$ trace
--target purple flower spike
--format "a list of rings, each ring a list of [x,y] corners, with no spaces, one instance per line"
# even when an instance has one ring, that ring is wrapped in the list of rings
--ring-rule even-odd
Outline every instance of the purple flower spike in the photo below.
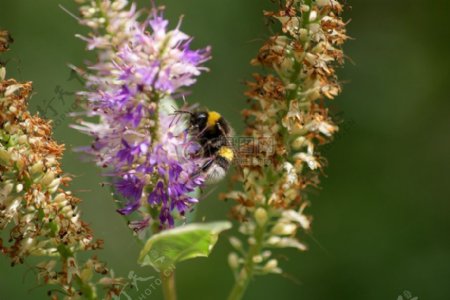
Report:
[[[86,79],[86,90],[78,94],[84,99],[86,119],[96,117],[99,121],[84,120],[73,127],[92,136],[95,140],[86,152],[92,154],[99,166],[109,167],[108,175],[113,177],[116,191],[129,201],[118,212],[125,215],[138,211],[142,216],[143,222],[137,222],[139,229],[157,221],[162,228],[174,226],[174,217],[184,214],[196,201],[187,195],[203,184],[203,179],[195,175],[201,162],[190,157],[185,157],[179,150],[186,149],[190,141],[179,124],[172,124],[173,117],[169,115],[171,111],[164,107],[163,102],[185,92],[180,90],[195,83],[199,75],[207,69],[201,64],[210,59],[210,47],[192,50],[190,46],[193,38],[179,30],[180,23],[174,30],[169,30],[169,22],[165,20],[161,9],[153,9],[145,22],[141,23],[136,20],[139,14],[133,5],[127,11],[128,1],[115,2],[107,0],[103,0],[100,7],[95,0],[81,8],[81,23],[93,29],[88,37],[78,36],[87,43],[87,48],[97,52],[97,61],[87,66],[87,70],[81,74]],[[158,210],[159,220],[150,219],[148,210]]]

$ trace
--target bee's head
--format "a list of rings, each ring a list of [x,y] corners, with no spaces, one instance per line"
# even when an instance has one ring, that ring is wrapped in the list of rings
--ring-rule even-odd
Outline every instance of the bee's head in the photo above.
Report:
[[[202,130],[207,126],[208,120],[208,112],[204,111],[198,111],[200,112],[195,112],[191,114],[190,118],[190,122],[191,126],[196,128],[200,130]]]

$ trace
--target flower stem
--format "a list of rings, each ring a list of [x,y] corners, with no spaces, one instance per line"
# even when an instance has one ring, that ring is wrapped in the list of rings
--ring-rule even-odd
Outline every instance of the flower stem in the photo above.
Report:
[[[176,294],[175,281],[175,271],[173,270],[167,271],[169,270],[164,270],[160,272],[160,274],[162,282],[162,286],[165,300],[176,300],[177,298]]]
[[[256,242],[250,248],[247,254],[244,265],[239,274],[237,278],[234,286],[227,300],[238,300],[242,299],[251,280],[254,275],[254,262],[253,257],[259,254],[262,250],[265,231],[266,230],[265,226],[257,226],[254,233],[255,240]]]
[[[233,288],[228,298],[228,300],[238,300],[242,299],[250,282],[251,274],[243,274],[244,270],[244,268],[239,275],[238,279],[237,279]]]

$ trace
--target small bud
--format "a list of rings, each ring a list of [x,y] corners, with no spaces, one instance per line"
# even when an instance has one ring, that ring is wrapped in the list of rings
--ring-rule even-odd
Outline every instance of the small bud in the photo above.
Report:
[[[23,184],[20,184],[20,183],[16,185],[16,192],[19,193],[23,190]]]
[[[1,191],[3,195],[8,196],[12,191],[14,186],[13,183],[9,182],[7,182],[7,183],[3,185],[2,191]],[[3,203],[3,201],[5,199],[1,199]],[[6,200],[6,197],[5,198]]]
[[[66,199],[65,193],[59,193],[59,194],[55,196],[54,201],[56,203],[65,203]]]
[[[248,222],[241,224],[241,226],[239,228],[239,232],[245,235],[249,235],[253,234],[253,233],[255,229],[255,224],[252,222]]]
[[[262,254],[263,259],[268,259],[272,254],[272,252],[268,250],[265,250]]]
[[[228,263],[231,269],[237,269],[239,266],[239,259],[238,255],[234,252],[231,252],[228,257]]]
[[[294,233],[296,231],[297,227],[295,224],[291,223],[280,223],[282,222],[278,223],[272,228],[272,232],[273,234],[282,235],[290,235]]]
[[[77,223],[79,220],[80,216],[78,213],[76,214],[72,217],[70,219],[72,223]]]
[[[61,178],[57,178],[55,179],[48,185],[48,189],[50,193],[52,193],[56,192],[59,187],[61,180]]]
[[[28,140],[27,136],[25,135],[21,135],[18,139],[18,143],[21,144],[26,144]]]
[[[22,87],[22,85],[20,84],[14,84],[7,87],[5,93],[4,91],[4,96],[8,97],[14,95],[14,93],[21,89]],[[14,113],[15,111],[16,113],[17,109],[15,106],[11,105],[9,108],[9,111]]]
[[[313,12],[312,10],[309,17],[309,21],[311,22],[314,22],[317,18],[317,11],[313,10]]]
[[[44,165],[42,161],[39,161],[33,165],[30,170],[31,172],[31,174],[35,174],[40,173],[43,171],[44,167]]]
[[[294,150],[299,150],[307,144],[307,141],[305,137],[303,136],[301,136],[297,138],[292,142],[292,146]]]
[[[60,211],[61,213],[66,215],[69,216],[67,215],[71,215],[73,214],[73,210],[72,210],[71,206],[67,205],[63,207],[62,208]]]
[[[316,23],[313,23],[309,25],[309,28],[312,34],[316,34],[318,31],[319,33],[319,31],[321,27],[321,25]]]
[[[272,236],[267,240],[267,244],[271,245],[275,245],[279,243],[281,240],[281,238],[277,236]]]
[[[316,0],[316,5],[319,7],[323,7],[329,5],[330,5],[330,0]]]
[[[308,230],[309,230],[311,226],[311,219],[301,213],[293,210],[286,210],[288,211],[284,211],[282,215],[284,219],[295,222],[297,222],[303,229]]]
[[[302,243],[300,243],[297,239],[288,237],[284,238],[273,236],[266,242],[270,245],[274,247],[285,248],[295,248],[301,251],[303,251],[307,250],[307,246]]]
[[[280,273],[282,272],[280,268],[278,268],[278,261],[275,259],[270,259],[263,268],[263,272],[270,273]]]
[[[42,185],[48,186],[52,183],[55,177],[53,171],[48,171],[42,178],[40,181]]]
[[[58,162],[57,158],[53,155],[48,155],[46,158],[46,164],[47,166],[51,166],[57,164]]]
[[[261,263],[263,261],[263,257],[260,255],[256,255],[252,257],[253,262],[257,264]]]
[[[266,210],[264,208],[258,207],[260,208],[257,208],[254,214],[255,219],[257,223],[259,226],[263,226],[267,221],[268,218]]]
[[[9,164],[9,162],[11,158],[11,157],[9,152],[3,149],[0,149],[0,163],[3,164]]]
[[[294,159],[296,160],[300,160],[306,163],[311,170],[313,170],[317,169],[321,167],[320,163],[318,161],[315,156],[307,153],[302,152],[294,155],[293,156]]]
[[[97,29],[98,27],[98,23],[92,20],[88,20],[84,22],[85,25],[92,28],[93,29]]]
[[[304,13],[309,11],[310,9],[310,7],[308,5],[304,4],[302,4],[301,7],[301,11]]]
[[[235,237],[231,237],[230,236],[229,241],[233,248],[236,248],[234,249],[238,250],[242,249],[242,242],[238,239]]]
[[[111,6],[111,7],[113,10],[117,10],[118,11],[122,9],[127,5],[127,1],[121,0],[117,0],[119,1],[114,1]]]
[[[6,76],[6,69],[4,67],[0,67],[0,80],[4,80]]]
[[[301,28],[299,31],[299,37],[301,41],[306,41],[308,36],[308,30],[304,28]]]
[[[22,172],[26,166],[26,161],[23,159],[18,159],[15,163],[17,170],[19,170],[19,172]]]

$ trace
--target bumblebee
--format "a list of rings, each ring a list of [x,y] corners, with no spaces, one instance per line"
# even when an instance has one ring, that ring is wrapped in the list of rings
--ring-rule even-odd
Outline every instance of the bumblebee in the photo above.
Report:
[[[189,134],[193,137],[193,140],[199,144],[201,148],[199,154],[201,157],[206,159],[206,162],[200,166],[198,171],[193,175],[204,174],[206,179],[206,184],[213,184],[218,182],[225,177],[230,166],[233,161],[235,154],[231,142],[231,138],[233,130],[223,116],[217,112],[213,111],[199,111],[195,112],[183,111],[177,111],[182,113],[186,113],[190,115],[188,127]]]

